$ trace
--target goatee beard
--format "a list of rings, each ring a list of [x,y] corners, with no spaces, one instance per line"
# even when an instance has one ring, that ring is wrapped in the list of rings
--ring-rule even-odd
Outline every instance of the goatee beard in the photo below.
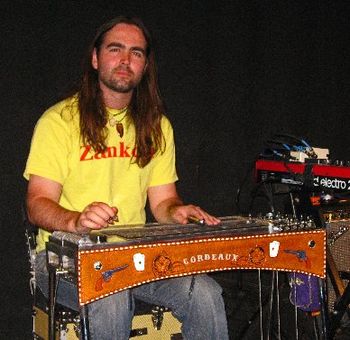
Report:
[[[116,92],[123,93],[127,93],[133,90],[136,86],[133,81],[121,80],[110,79],[109,81],[106,81],[102,79],[101,80],[105,86],[112,90]]]

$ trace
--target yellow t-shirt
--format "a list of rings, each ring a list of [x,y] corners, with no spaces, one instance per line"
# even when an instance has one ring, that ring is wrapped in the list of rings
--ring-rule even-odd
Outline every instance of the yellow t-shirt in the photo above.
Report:
[[[58,103],[46,111],[39,120],[35,128],[31,144],[31,148],[24,173],[26,180],[32,174],[54,180],[62,185],[62,192],[59,202],[61,206],[70,210],[81,211],[89,204],[94,201],[100,201],[118,207],[119,224],[136,224],[145,222],[145,208],[148,187],[172,183],[178,180],[175,165],[175,149],[171,124],[165,116],[162,117],[161,126],[165,141],[165,147],[154,156],[148,165],[143,168],[134,163],[132,156],[135,151],[135,132],[134,127],[126,117],[123,121],[124,135],[121,139],[114,127],[107,123],[108,132],[107,141],[107,152],[95,154],[89,145],[82,145],[79,126],[79,116],[76,97],[72,97]],[[49,233],[40,228],[37,240],[38,244],[38,251],[44,249]],[[119,110],[108,110],[114,115]]]

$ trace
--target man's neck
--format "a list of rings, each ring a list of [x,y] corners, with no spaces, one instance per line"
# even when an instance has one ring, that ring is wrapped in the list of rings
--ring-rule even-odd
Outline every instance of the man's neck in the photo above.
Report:
[[[106,106],[107,107],[115,109],[121,109],[129,105],[132,95],[132,91],[126,93],[122,93],[104,89],[102,89],[103,97],[104,102]]]

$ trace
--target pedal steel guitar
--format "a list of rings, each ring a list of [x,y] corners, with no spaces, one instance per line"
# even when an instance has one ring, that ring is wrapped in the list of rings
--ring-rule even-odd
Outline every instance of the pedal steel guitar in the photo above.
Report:
[[[84,236],[62,232],[54,232],[50,237],[47,247],[49,265],[62,270],[78,284],[79,301],[81,306],[128,288],[154,281],[174,277],[225,270],[250,269],[272,270],[305,273],[324,279],[326,275],[326,230],[316,228],[312,221],[296,221],[289,219],[274,220],[236,216],[222,217],[219,225],[211,226],[194,224],[180,225],[172,224],[166,225],[154,224],[118,226]]]

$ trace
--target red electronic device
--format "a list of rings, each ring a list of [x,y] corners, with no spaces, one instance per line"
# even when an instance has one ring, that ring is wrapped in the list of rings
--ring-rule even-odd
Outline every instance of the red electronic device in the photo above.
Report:
[[[311,181],[312,186],[315,188],[326,189],[343,192],[350,191],[350,166],[342,166],[325,164],[293,162],[280,160],[270,160],[260,159],[256,161],[255,170],[256,178],[257,182],[265,181],[276,182],[293,185],[304,185],[306,180]]]

